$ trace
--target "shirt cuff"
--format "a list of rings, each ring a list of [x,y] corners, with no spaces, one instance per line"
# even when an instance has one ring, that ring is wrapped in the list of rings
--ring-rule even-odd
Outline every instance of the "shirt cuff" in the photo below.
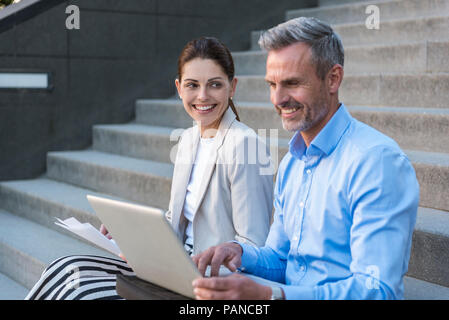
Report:
[[[316,300],[316,293],[314,289],[315,288],[309,287],[298,286],[286,285],[279,286],[283,289],[286,301],[287,300]]]
[[[255,246],[249,245],[235,240],[230,242],[235,243],[236,243],[240,245],[242,249],[241,265],[238,269],[243,272],[252,273],[252,272],[257,264],[257,260],[258,258]]]

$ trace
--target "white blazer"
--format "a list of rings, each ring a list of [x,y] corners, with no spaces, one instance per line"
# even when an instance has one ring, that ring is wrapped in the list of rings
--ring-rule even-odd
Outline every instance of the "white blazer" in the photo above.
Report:
[[[194,244],[193,253],[197,254],[212,246],[228,241],[235,240],[258,246],[263,246],[269,231],[272,212],[273,190],[273,168],[266,144],[257,135],[253,130],[237,120],[231,108],[227,108],[224,114],[215,137],[212,155],[213,159],[206,167],[204,175],[201,182],[198,202],[194,214],[193,226]],[[183,244],[186,238],[185,232],[188,222],[183,213],[184,202],[192,168],[196,156],[200,135],[198,125],[183,132],[179,141],[173,175],[169,208],[166,215]],[[255,154],[260,155],[256,160]]]

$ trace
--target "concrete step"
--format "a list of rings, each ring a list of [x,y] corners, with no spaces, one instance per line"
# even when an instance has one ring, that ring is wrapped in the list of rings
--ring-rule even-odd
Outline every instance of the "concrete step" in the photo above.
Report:
[[[420,206],[449,211],[449,153],[441,153],[410,150],[404,148],[415,168],[421,188]],[[284,136],[285,132],[280,126],[280,121],[277,116],[267,104],[259,105],[259,109],[255,108],[256,104],[242,104],[238,109],[249,113],[240,112],[242,121],[260,133],[259,128],[270,128],[273,124],[277,125],[279,140],[279,148],[277,154],[271,152],[274,162],[280,161],[288,149],[288,137]],[[417,114],[415,122],[421,123],[422,130],[416,130],[415,123],[402,118],[403,114],[392,109],[387,113],[376,112],[373,108],[366,110],[360,108],[354,108],[354,114],[361,113],[368,119],[373,118],[378,124],[387,123],[393,118],[397,117],[409,125],[408,130],[401,135],[401,144],[410,141],[411,145],[415,136],[414,143],[419,143],[418,138],[422,139],[421,143],[425,145],[427,133],[422,135],[418,132],[425,132],[425,122],[432,128],[431,116],[427,117],[425,113]],[[162,109],[173,114],[180,114],[175,118],[181,123],[188,124],[188,120],[181,117],[188,117],[183,110],[179,101],[141,100],[138,103],[138,114],[140,121],[150,121],[150,124],[165,121],[158,118],[158,109]],[[438,131],[449,126],[443,122],[445,118],[447,122],[447,113],[441,120],[441,127],[436,127],[436,138],[427,137],[444,147],[447,139],[445,131]],[[113,188],[105,185],[99,190],[94,179],[91,183],[81,182],[70,175],[66,181],[104,192],[110,192]],[[105,180],[112,179],[112,175],[107,174],[104,168],[102,174],[96,173],[94,166],[88,165],[87,157],[85,166],[92,167],[92,171],[87,176],[98,176]],[[160,150],[160,154],[167,156],[172,152],[171,146]],[[114,191],[115,195],[128,197],[129,192],[125,193]],[[265,133],[267,138],[275,138],[268,129]],[[120,187],[124,189],[135,188],[131,180],[129,187]],[[140,201],[147,198],[136,197],[130,200]],[[59,173],[59,169],[55,178],[68,172]],[[169,136],[166,135],[165,140],[168,147]],[[390,133],[394,133],[395,128],[391,126]],[[75,172],[82,169],[70,169]],[[98,158],[97,163],[103,163]],[[153,185],[153,181],[146,184]],[[154,205],[151,201],[146,203]],[[362,113],[368,111],[368,115]],[[137,146],[131,148],[136,150]],[[369,112],[374,112],[370,116]],[[97,183],[106,184],[101,182]]]
[[[340,100],[347,105],[395,106],[417,107],[428,108],[448,108],[449,94],[449,73],[416,74],[398,73],[384,74],[346,75],[343,80],[339,93]],[[268,86],[263,76],[239,76],[238,87],[235,96],[235,101],[269,102],[270,95]]]
[[[73,217],[80,221],[89,223],[99,229],[101,223],[86,198],[87,194],[118,199],[119,198],[86,189],[49,179],[45,177],[35,179],[27,180],[8,181],[0,182],[0,203],[1,208],[14,214],[30,220],[48,228],[53,229],[61,233],[72,236],[72,233],[54,224],[56,218],[65,219]]]
[[[432,41],[440,41],[449,39],[449,12],[440,12],[440,16],[435,16],[419,18],[409,18],[394,20],[380,22],[380,27],[378,30],[374,29],[368,29],[364,23],[352,23],[333,25],[334,29],[341,37],[344,46],[368,44],[390,44],[416,42],[425,40]]]
[[[373,73],[389,73],[393,72],[412,73],[449,72],[449,42],[428,41],[422,42],[394,45],[380,45],[350,46],[345,48],[345,64],[344,69],[347,76],[356,74]],[[265,75],[266,69],[266,62],[267,52],[259,50],[255,51],[232,52],[237,76],[244,75]]]
[[[406,152],[409,158],[412,162],[415,169],[418,180],[420,184],[420,205],[426,207],[442,210],[449,211],[449,154],[445,153],[439,153],[407,150]]]
[[[410,260],[407,275],[424,281],[434,283],[442,286],[449,287],[449,274],[447,267],[449,264],[449,212],[420,207],[419,209],[412,241],[412,246]]]
[[[85,188],[109,194],[133,201],[165,209],[167,208],[170,196],[171,180],[173,168],[173,164],[146,160],[137,159],[101,152],[90,150],[85,151],[63,152],[50,152],[47,157],[47,174],[49,178],[68,183]]]
[[[338,4],[347,3],[353,3],[364,2],[368,2],[365,0],[318,0],[318,5],[321,6],[334,6]]]
[[[105,251],[86,244],[78,240],[42,226],[36,223],[9,213],[0,208],[0,272],[6,275],[10,278],[26,288],[30,290],[40,277],[44,269],[53,261],[63,256],[77,254],[87,254],[114,257],[114,256]]]
[[[380,29],[368,29],[364,23],[349,23],[332,25],[333,28],[341,38],[344,47],[352,46],[371,45],[387,45],[411,43],[426,41],[445,41],[449,40],[449,12],[442,12],[437,16],[433,16],[418,18],[409,18],[386,21],[380,20]],[[250,40],[250,50],[260,50],[257,43],[262,30],[251,31]]]
[[[449,300],[449,288],[410,277],[405,276],[404,279],[404,300]]]
[[[2,273],[0,273],[0,300],[23,300],[26,296],[29,290],[23,286]]]
[[[396,140],[401,147],[407,149],[449,153],[449,109],[412,108],[400,107],[370,107],[348,106],[348,109],[354,117],[386,134]],[[179,100],[152,100],[139,100],[136,107],[137,121],[143,124],[154,126],[177,126],[177,128],[187,128],[193,124],[191,119],[184,110],[182,104]],[[292,134],[284,130],[280,119],[271,103],[236,102],[239,115],[243,123],[254,129],[266,129],[266,135],[270,134],[269,129],[277,129],[279,138],[291,138]],[[162,113],[173,114],[172,119],[168,118]],[[168,152],[162,152],[163,156],[166,162]],[[166,128],[156,130],[174,130]],[[138,145],[129,148],[138,149]],[[159,146],[163,142],[158,142]]]
[[[93,149],[99,151],[117,154],[140,159],[144,159],[162,162],[167,162],[171,159],[175,160],[177,148],[174,148],[178,140],[176,134],[176,128],[144,125],[136,123],[129,123],[121,125],[96,125],[93,129]],[[169,154],[171,153],[173,158]]]
[[[449,12],[449,0],[408,0],[404,1],[392,0],[382,1],[353,1],[349,3],[345,3],[342,1],[334,1],[333,5],[323,6],[314,8],[291,10],[287,11],[286,16],[286,20],[302,16],[309,17],[314,17],[331,24],[352,23],[364,23],[370,14],[366,14],[366,7],[373,4],[379,8],[380,22],[396,19],[400,19],[405,17],[410,18],[416,18],[435,15],[438,15],[444,12]]]
[[[0,197],[2,206],[9,197],[19,200],[6,202],[8,209],[7,211],[23,217],[32,217],[25,220],[30,222],[31,218],[41,226],[46,225],[48,220],[52,221],[53,217],[74,216],[81,221],[88,221],[92,223],[92,210],[86,200],[85,194],[96,194],[91,192],[54,181],[41,178],[32,180],[2,183]],[[449,285],[449,275],[446,271],[446,262],[449,262],[449,250],[445,250],[449,247],[449,212],[420,207],[413,237],[413,244],[408,275],[424,280],[447,286]],[[22,213],[28,208],[33,211],[32,215]],[[39,212],[37,204],[44,208],[45,212]],[[99,225],[99,220],[95,218],[92,224]],[[56,189],[60,190],[55,192],[49,192],[45,189]],[[49,229],[54,229],[55,225],[50,225]],[[8,188],[8,193],[3,191]],[[3,222],[0,214],[0,222]],[[69,236],[74,236],[70,232]]]

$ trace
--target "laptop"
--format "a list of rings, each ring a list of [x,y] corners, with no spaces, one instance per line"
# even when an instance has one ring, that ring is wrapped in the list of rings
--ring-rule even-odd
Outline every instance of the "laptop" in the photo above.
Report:
[[[170,224],[165,217],[165,212],[160,209],[91,195],[87,195],[87,199],[99,218],[106,227],[127,260],[128,265],[132,268],[137,277],[144,280],[191,298],[195,298],[191,281],[202,276]],[[279,284],[275,282],[251,275],[242,273],[255,281],[265,285]],[[220,276],[227,275],[231,273],[226,267],[220,267]]]

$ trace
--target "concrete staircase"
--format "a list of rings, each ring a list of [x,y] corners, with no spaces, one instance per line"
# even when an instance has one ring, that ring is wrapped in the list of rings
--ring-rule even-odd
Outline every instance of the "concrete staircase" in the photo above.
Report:
[[[331,23],[342,37],[346,54],[345,76],[341,90],[341,99],[355,117],[394,138],[409,156],[416,170],[421,188],[421,197],[408,274],[405,280],[406,299],[449,299],[449,0],[432,0],[336,1],[326,0],[317,8],[288,11],[285,17],[314,16]],[[105,255],[109,254],[82,241],[54,225],[54,218],[75,217],[99,227],[100,223],[86,200],[86,194],[106,195],[164,208],[168,205],[173,164],[169,161],[176,149],[176,128],[186,128],[192,125],[179,100],[136,100],[136,118],[134,122],[121,125],[98,125],[93,127],[93,144],[90,150],[48,153],[46,174],[38,179],[0,182],[0,299],[22,299],[49,263],[60,256],[79,253]],[[263,80],[266,56],[257,46],[258,30],[251,34],[252,43],[250,51],[233,53],[239,80],[236,101],[242,121],[255,129],[279,129],[279,153],[273,157],[280,160],[287,150],[287,143],[291,135],[282,129],[280,120],[269,102],[268,87]],[[380,30],[368,30],[365,26],[367,4],[376,4],[380,10]]]

